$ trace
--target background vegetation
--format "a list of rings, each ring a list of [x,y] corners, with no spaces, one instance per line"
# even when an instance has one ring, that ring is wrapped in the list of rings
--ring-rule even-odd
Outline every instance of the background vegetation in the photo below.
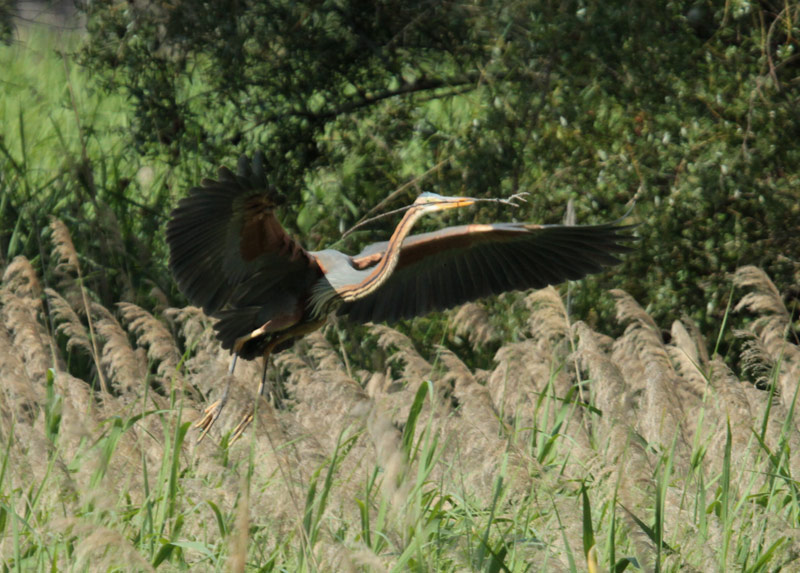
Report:
[[[0,471],[0,555],[5,569],[108,567],[224,568],[229,562],[259,568],[575,569],[615,567],[774,570],[797,560],[796,418],[800,211],[798,4],[787,2],[562,3],[528,1],[467,4],[336,2],[314,3],[93,3],[87,6],[89,36],[58,37],[20,28],[0,53],[0,265],[4,270],[0,315],[1,442],[5,444]],[[528,190],[529,206],[513,212],[493,207],[459,215],[463,221],[511,219],[557,222],[572,198],[579,224],[619,218],[635,200],[641,247],[612,273],[563,288],[564,307],[554,293],[514,294],[390,329],[337,323],[280,359],[277,371],[290,387],[290,409],[276,413],[262,402],[260,425],[231,447],[224,431],[236,423],[234,412],[211,441],[196,447],[188,424],[219,387],[223,360],[203,318],[183,305],[166,268],[163,230],[171,205],[202,177],[256,149],[266,151],[275,183],[289,198],[281,219],[311,249],[331,244],[346,250],[387,235],[393,220],[338,243],[340,233],[368,213],[408,203],[421,190],[495,197]],[[236,372],[246,407],[258,364]]]

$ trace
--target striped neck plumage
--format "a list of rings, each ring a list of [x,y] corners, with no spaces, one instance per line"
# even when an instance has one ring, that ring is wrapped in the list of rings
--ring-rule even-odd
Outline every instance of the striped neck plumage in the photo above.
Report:
[[[370,294],[380,287],[391,275],[398,263],[402,244],[415,224],[425,212],[425,208],[411,208],[405,215],[396,228],[389,240],[383,258],[371,269],[367,278],[356,285],[349,285],[340,290],[337,294],[346,302],[354,301]]]

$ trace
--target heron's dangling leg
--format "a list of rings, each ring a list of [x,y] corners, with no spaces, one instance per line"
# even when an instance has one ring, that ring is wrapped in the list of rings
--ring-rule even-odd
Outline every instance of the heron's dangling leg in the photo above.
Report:
[[[194,426],[202,429],[201,435],[198,437],[197,442],[202,441],[218,418],[228,399],[231,382],[238,356],[245,343],[257,337],[265,334],[275,327],[274,321],[268,321],[264,325],[237,339],[234,344],[232,349],[233,357],[229,367],[227,382],[221,398],[217,400],[205,409],[203,418]]]
[[[254,410],[246,415],[239,423],[233,431],[229,443],[230,444],[235,443],[250,424],[254,418]],[[264,396],[264,392],[266,387],[266,381],[271,351],[274,347],[274,345],[269,345],[263,357],[264,362],[261,379],[258,392],[258,396]]]
[[[277,347],[282,343],[318,329],[325,323],[326,319],[321,319],[316,321],[298,324],[292,328],[287,330],[268,344],[264,351],[264,364],[261,381],[258,392],[262,397],[267,386],[266,382],[267,371],[272,352]],[[229,444],[231,444],[238,439],[253,420],[255,411],[254,408],[242,419],[233,431]],[[270,400],[273,407],[280,407],[280,398],[277,393],[273,393],[274,402]]]
[[[226,384],[222,396],[204,410],[204,417],[194,425],[197,429],[201,427],[202,431],[196,442],[200,443],[205,437],[210,429],[218,418],[228,399],[233,374],[239,354],[234,353],[228,371]]]

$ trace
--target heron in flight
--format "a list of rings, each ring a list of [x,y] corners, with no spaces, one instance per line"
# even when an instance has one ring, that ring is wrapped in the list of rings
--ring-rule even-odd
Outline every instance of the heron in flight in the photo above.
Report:
[[[263,155],[257,154],[252,164],[242,155],[236,173],[222,166],[216,180],[204,179],[173,211],[167,229],[171,268],[179,287],[190,301],[218,320],[214,327],[223,348],[232,350],[231,373],[238,357],[245,359],[264,357],[263,393],[268,356],[289,347],[293,341],[323,326],[329,313],[344,315],[356,322],[389,322],[417,316],[508,291],[539,288],[581,278],[621,261],[614,255],[629,252],[630,226],[611,224],[579,226],[509,223],[459,225],[432,232],[410,235],[413,226],[425,214],[466,207],[481,201],[513,202],[508,200],[449,197],[423,192],[406,211],[388,241],[371,244],[354,256],[334,250],[308,251],[284,231],[274,212],[283,198],[267,184]],[[227,387],[222,398],[210,406],[197,426],[202,428],[201,440],[219,416],[227,398]],[[250,422],[251,416],[234,429],[235,439]]]

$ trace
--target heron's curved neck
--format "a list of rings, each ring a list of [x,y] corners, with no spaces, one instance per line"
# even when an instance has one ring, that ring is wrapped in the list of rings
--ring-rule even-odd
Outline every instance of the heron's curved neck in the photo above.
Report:
[[[380,260],[370,271],[368,276],[358,284],[347,286],[338,293],[344,301],[348,302],[362,298],[372,293],[384,283],[391,275],[398,263],[402,244],[417,221],[421,218],[425,211],[419,207],[413,207],[407,211],[390,238],[383,256]]]

